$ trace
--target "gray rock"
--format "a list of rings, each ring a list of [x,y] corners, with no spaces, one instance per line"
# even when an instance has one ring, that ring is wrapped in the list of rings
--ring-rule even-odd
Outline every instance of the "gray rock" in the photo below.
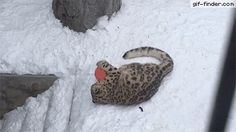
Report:
[[[113,13],[118,11],[120,9],[121,5],[121,0],[53,0],[52,6],[53,12],[56,18],[57,18],[61,21],[64,26],[68,26],[69,28],[79,32],[84,32],[88,29],[91,29],[97,22],[97,18],[106,15],[110,18]]]
[[[52,86],[57,77],[53,75],[24,75],[6,74],[0,73],[0,119],[2,118],[4,114],[14,109],[19,106],[23,105],[28,97],[34,97],[48,89],[49,89],[50,86]]]

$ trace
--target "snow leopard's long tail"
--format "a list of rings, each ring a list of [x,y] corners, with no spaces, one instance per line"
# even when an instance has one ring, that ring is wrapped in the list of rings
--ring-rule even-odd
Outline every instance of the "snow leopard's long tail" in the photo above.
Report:
[[[159,49],[151,47],[141,47],[137,48],[127,51],[123,56],[124,59],[130,59],[140,57],[152,57],[157,59],[161,62],[160,65],[159,65],[162,70],[164,74],[165,75],[172,71],[173,69],[174,64],[172,58],[165,52]]]

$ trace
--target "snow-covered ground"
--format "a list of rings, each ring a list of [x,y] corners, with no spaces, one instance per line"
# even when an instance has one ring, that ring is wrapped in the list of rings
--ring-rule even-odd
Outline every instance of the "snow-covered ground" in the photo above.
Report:
[[[55,74],[61,78],[47,91],[35,98],[30,98],[26,101],[25,105],[7,114],[4,120],[0,121],[0,132],[47,132],[201,132],[205,131],[209,122],[209,116],[219,76],[225,48],[230,30],[232,13],[232,9],[199,9],[190,8],[190,0],[123,0],[123,4],[121,10],[108,22],[106,17],[100,18],[99,22],[92,30],[88,30],[85,34],[72,31],[62,25],[53,15],[51,7],[52,0],[1,0],[0,9],[0,72],[5,72],[22,74],[26,73],[37,74]],[[91,102],[90,87],[95,81],[94,73],[95,65],[98,60],[105,59],[117,66],[134,61],[145,62],[154,61],[150,59],[143,58],[134,60],[126,61],[121,58],[124,52],[128,50],[141,46],[151,46],[159,48],[170,54],[174,61],[175,65],[173,72],[165,78],[158,93],[150,100],[144,103],[134,106],[95,105]],[[236,114],[230,116],[230,125],[227,130],[231,132],[236,132]],[[236,113],[236,102],[233,109],[232,112]],[[143,112],[140,111],[139,107],[143,108]]]

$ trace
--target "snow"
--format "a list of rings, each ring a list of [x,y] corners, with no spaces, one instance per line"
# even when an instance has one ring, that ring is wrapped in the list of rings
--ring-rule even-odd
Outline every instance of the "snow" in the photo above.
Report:
[[[233,105],[230,112],[231,112],[229,116],[229,118],[227,128],[226,130],[232,132],[236,130],[236,126],[234,124],[236,123],[235,119],[236,115],[235,112],[236,114],[235,110],[236,112],[236,98],[235,96],[232,104]]]
[[[63,26],[53,15],[51,7],[52,0],[2,0],[0,7],[0,72],[5,72],[23,74],[27,73],[36,74],[55,74],[60,77],[50,89],[36,98],[29,98],[23,106],[6,114],[5,119],[0,121],[0,132],[39,132],[43,131],[50,132],[123,132],[127,131],[132,132],[198,132],[205,131],[209,122],[209,115],[213,101],[216,88],[223,60],[225,47],[231,27],[231,23],[232,9],[199,9],[190,8],[189,0],[180,0],[176,1],[164,0],[160,1],[152,0],[123,0],[123,4],[121,9],[109,22],[106,17],[99,18],[99,23],[92,29],[84,33],[77,33]],[[130,106],[98,105],[91,102],[90,87],[95,81],[94,73],[95,65],[98,60],[105,59],[116,66],[132,62],[143,62],[157,61],[152,59],[141,58],[134,60],[123,60],[122,55],[126,51],[141,46],[150,46],[159,48],[167,52],[173,59],[175,64],[173,72],[165,78],[157,94],[148,101],[138,105]],[[233,113],[230,118],[229,132],[235,131],[236,116]],[[234,101],[234,109],[231,111],[235,114],[236,106]],[[144,111],[140,111],[139,107],[142,107]]]

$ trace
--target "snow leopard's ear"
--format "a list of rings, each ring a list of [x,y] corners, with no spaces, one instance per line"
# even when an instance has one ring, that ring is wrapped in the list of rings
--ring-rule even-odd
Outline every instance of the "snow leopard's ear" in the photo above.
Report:
[[[117,70],[117,68],[112,65],[107,61],[106,60],[102,60],[97,62],[97,67],[101,68],[108,74],[114,71],[115,70]]]
[[[99,61],[95,64],[99,67],[103,67],[109,65],[109,63],[105,60],[101,60]]]

